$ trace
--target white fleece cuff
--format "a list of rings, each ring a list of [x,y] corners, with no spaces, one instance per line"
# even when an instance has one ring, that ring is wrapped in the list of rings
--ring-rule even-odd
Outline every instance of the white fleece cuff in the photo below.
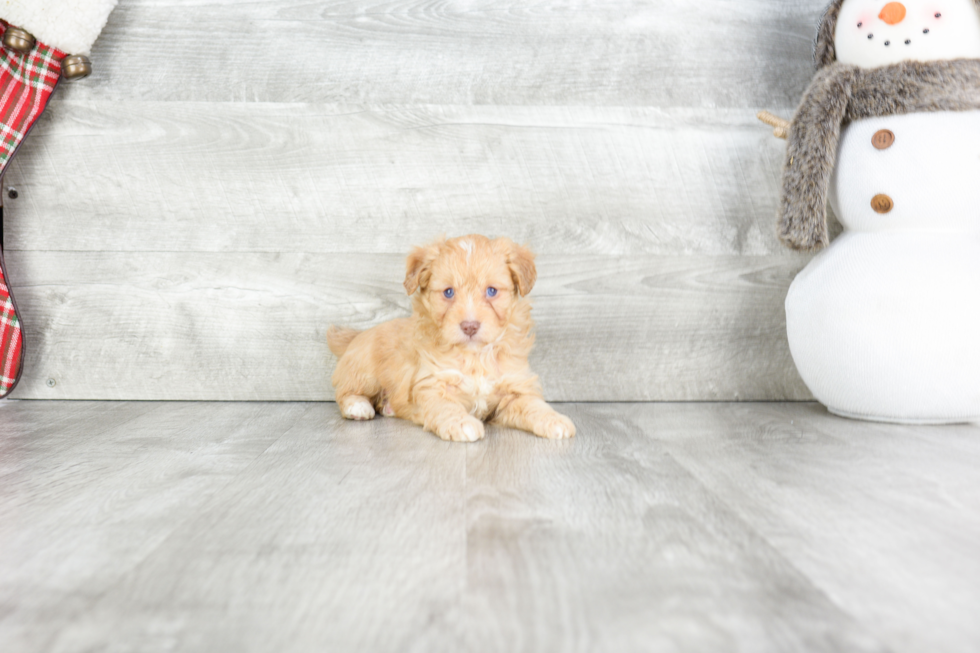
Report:
[[[40,42],[69,54],[89,54],[93,44],[104,27],[108,17],[119,0],[0,0],[0,17],[12,25],[28,31]]]

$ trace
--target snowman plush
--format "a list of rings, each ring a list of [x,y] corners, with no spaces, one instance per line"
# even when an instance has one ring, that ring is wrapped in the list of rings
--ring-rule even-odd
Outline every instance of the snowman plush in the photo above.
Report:
[[[788,142],[778,229],[780,240],[796,250],[824,249],[793,281],[786,300],[788,342],[798,370],[815,397],[833,413],[854,418],[909,423],[944,423],[980,420],[980,0],[835,0],[829,6],[818,31],[815,50],[817,73],[787,131]],[[830,244],[826,213],[828,199],[845,231]]]

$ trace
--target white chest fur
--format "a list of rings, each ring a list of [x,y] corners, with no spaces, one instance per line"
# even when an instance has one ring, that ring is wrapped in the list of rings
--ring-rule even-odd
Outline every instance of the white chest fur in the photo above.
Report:
[[[467,399],[471,402],[470,413],[479,419],[484,420],[493,412],[497,405],[498,399],[495,395],[497,384],[494,379],[483,376],[466,377],[461,389]]]
[[[447,393],[451,394],[466,407],[470,414],[479,419],[484,420],[488,418],[496,408],[499,402],[498,389],[501,380],[484,370],[475,371],[471,370],[465,371],[458,369],[441,369],[435,375],[438,380],[445,385]]]

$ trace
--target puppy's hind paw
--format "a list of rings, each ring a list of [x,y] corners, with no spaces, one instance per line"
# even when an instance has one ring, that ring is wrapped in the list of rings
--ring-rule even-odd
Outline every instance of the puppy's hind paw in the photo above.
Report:
[[[574,437],[576,433],[575,427],[572,421],[567,417],[557,413],[546,417],[536,424],[533,433],[538,436],[549,439],[566,439]]]
[[[391,405],[390,401],[385,400],[381,408],[381,414],[386,417],[392,417],[396,415],[395,411]]]
[[[471,416],[465,418],[457,421],[455,420],[438,426],[435,431],[436,435],[445,440],[461,442],[474,442],[485,438],[485,428],[483,423],[479,420]]]
[[[339,401],[339,405],[342,416],[347,419],[359,421],[372,420],[375,416],[375,411],[370,401],[365,397],[356,395],[343,398]]]

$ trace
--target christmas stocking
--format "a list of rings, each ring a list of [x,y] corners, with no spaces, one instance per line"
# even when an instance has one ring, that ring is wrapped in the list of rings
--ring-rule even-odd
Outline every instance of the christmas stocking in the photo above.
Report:
[[[33,126],[44,110],[50,96],[61,79],[77,79],[87,76],[92,70],[87,54],[118,0],[78,0],[68,3],[63,0],[4,0],[0,5],[0,134],[0,189],[5,170]],[[24,353],[24,343],[21,323],[10,287],[3,259],[3,215],[0,201],[0,399],[10,393],[20,378]]]

